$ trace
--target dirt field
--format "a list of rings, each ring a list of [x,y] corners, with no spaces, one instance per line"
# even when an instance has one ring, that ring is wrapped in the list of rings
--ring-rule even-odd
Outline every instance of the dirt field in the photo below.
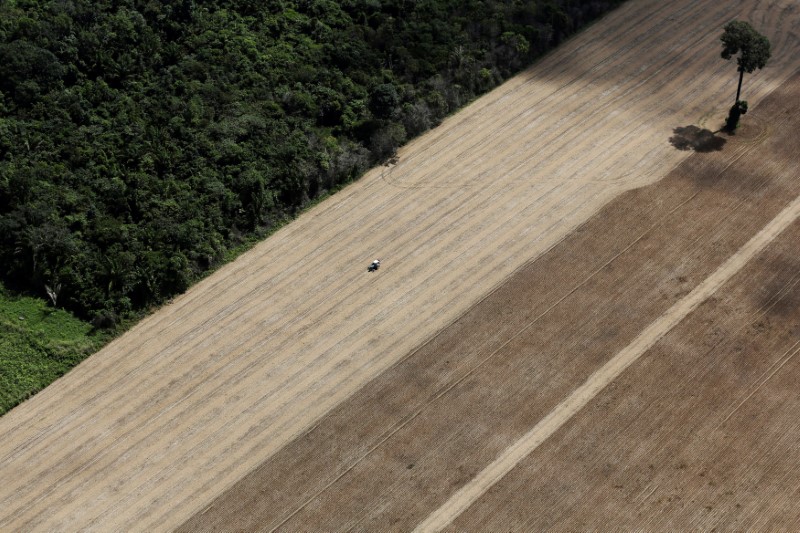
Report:
[[[798,377],[786,363],[800,347],[800,258],[797,254],[800,231],[800,170],[797,165],[795,132],[800,125],[800,75],[794,78],[755,110],[753,124],[771,124],[769,132],[746,128],[719,152],[693,155],[658,184],[622,195],[548,253],[520,271],[450,327],[332,411],[310,431],[284,448],[184,526],[183,531],[243,529],[410,531],[461,489],[468,512],[449,515],[455,531],[639,528],[656,529],[792,527],[798,516],[781,512],[796,503],[800,450],[789,445],[800,435],[794,409],[781,407],[781,398],[793,390],[784,386],[772,398],[765,380],[780,369],[782,382],[795,383]],[[744,418],[735,431],[717,431],[717,450],[704,448],[709,435],[695,435],[702,426],[714,427],[757,389],[774,404],[767,417]],[[736,471],[717,473],[711,494],[699,495],[680,487],[704,468],[720,470],[716,463],[737,465],[738,472],[758,477],[782,465],[766,483],[773,493],[769,502]],[[593,389],[616,355],[645,342],[629,361],[632,370]],[[545,422],[544,447],[514,458],[513,446]],[[729,491],[740,507],[709,515],[704,506],[716,507]],[[583,404],[559,421],[558,408],[577,393]],[[469,486],[492,468],[499,472],[497,485]],[[698,503],[692,509],[663,503],[677,498]],[[770,459],[778,439],[781,456]],[[626,465],[626,457],[648,466]],[[510,458],[493,465],[510,448]],[[769,320],[777,308],[781,319]],[[763,250],[777,234],[779,241]],[[639,500],[649,493],[649,506]],[[759,338],[748,338],[755,327]],[[735,435],[736,447],[726,447]]]
[[[422,520],[586,379],[588,375],[721,264],[776,214],[796,191],[782,181],[797,147],[773,160],[747,158],[748,147],[770,143],[784,118],[753,111],[745,117],[751,126],[717,151],[688,159],[708,181],[670,179],[653,198],[647,190],[629,193],[619,214],[640,222],[598,235],[582,229],[568,238],[583,243],[554,263],[554,250],[523,270],[547,267],[548,275],[536,285],[499,285],[510,275],[558,243],[620,192],[658,180],[692,153],[686,146],[687,126],[717,129],[735,92],[735,65],[718,59],[721,25],[738,16],[752,21],[773,42],[774,56],[767,69],[746,78],[744,97],[756,105],[800,67],[800,8],[795,1],[750,0],[721,2],[633,0],[540,63],[402,150],[398,164],[380,169],[314,209],[141,324],[0,421],[0,530],[169,530],[179,526],[260,465],[294,461],[298,470],[284,470],[285,492],[255,487],[283,513],[257,525],[278,524],[297,508],[292,524],[327,527],[413,525]],[[373,493],[346,503],[336,499],[348,483],[358,485],[372,462],[388,461],[412,479],[385,477],[392,490],[416,492],[419,499],[410,503],[400,491],[360,517]],[[489,401],[508,401],[516,390],[529,394],[534,383],[530,409],[480,412],[488,423],[465,426],[456,411],[424,409],[442,399],[470,399],[447,391],[473,391],[469,412]],[[725,157],[761,165],[762,186],[741,175],[742,190],[719,187],[712,176],[731,175]],[[341,403],[365,401],[374,402],[361,417],[319,418]],[[662,221],[672,221],[671,237],[706,227],[696,238],[650,240]],[[488,304],[495,325],[476,329],[469,320]],[[460,457],[439,481],[427,485],[447,453]],[[314,513],[337,501],[343,504],[338,524]],[[419,373],[397,374],[442,342]],[[313,436],[325,431],[338,444],[313,449]],[[384,261],[379,274],[366,275],[366,265],[375,255]],[[400,442],[412,429],[429,432],[427,440]],[[498,297],[518,298],[524,293],[526,305],[516,310]],[[287,456],[288,449],[311,454],[306,462]],[[213,526],[216,506],[198,520]],[[331,481],[337,486],[301,508]],[[409,353],[449,325],[447,330],[407,358]],[[470,380],[499,379],[487,389]],[[358,463],[344,478],[335,468]],[[502,379],[512,377],[518,389],[504,389]],[[434,433],[452,425],[448,438]],[[330,466],[313,467],[328,456]],[[479,308],[474,305],[499,286]],[[389,389],[372,389],[383,379]],[[522,333],[536,329],[536,341]],[[479,364],[491,354],[492,365]]]
[[[800,378],[800,263],[800,223],[796,222],[776,242],[662,340],[539,449],[527,457],[454,521],[448,531],[623,530],[678,531],[795,531],[800,523],[800,462],[797,382]]]

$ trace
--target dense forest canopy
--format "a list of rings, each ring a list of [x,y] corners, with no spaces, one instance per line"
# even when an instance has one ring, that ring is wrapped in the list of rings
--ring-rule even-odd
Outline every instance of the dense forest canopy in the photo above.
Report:
[[[180,293],[245,239],[262,235],[316,197],[359,176],[365,169],[392,154],[398,145],[429,128],[476,95],[490,89],[621,0],[204,0],[52,0],[0,0],[0,276],[8,286],[42,296],[102,326]]]

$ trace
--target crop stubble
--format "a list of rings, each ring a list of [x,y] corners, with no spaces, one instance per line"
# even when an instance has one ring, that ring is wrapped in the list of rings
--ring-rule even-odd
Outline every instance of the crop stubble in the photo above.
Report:
[[[743,131],[719,153],[698,154],[684,162],[659,184],[623,194],[556,247],[514,275],[487,298],[405,360],[374,380],[321,420],[317,426],[273,456],[181,529],[186,531],[236,528],[268,531],[281,525],[287,530],[410,530],[510,446],[644,329],[712,273],[800,193],[794,134],[800,124],[800,76],[795,77],[753,112],[753,123],[771,123],[771,133]],[[567,439],[561,429],[553,438],[560,448],[545,458],[530,458],[508,476],[518,481],[503,492],[493,488],[454,529],[500,530],[557,527],[569,530],[610,526],[617,513],[629,512],[653,528],[689,527],[691,522],[663,516],[649,523],[635,502],[618,502],[606,513],[607,500],[581,507],[585,521],[555,520],[572,509],[537,494],[565,500],[576,507],[583,493],[609,488],[598,475],[581,479],[581,458],[592,441],[575,432]],[[789,254],[777,270],[762,272],[766,282],[748,271],[768,268],[776,250],[770,249],[732,283],[742,302],[756,300],[791,309],[791,290],[797,291],[797,259]],[[752,316],[743,303],[734,318],[727,313],[697,322],[698,310],[686,322],[695,323],[696,333],[683,327],[647,352],[646,361],[674,337],[690,347],[726,338],[717,329],[709,340],[703,333],[715,320],[736,328],[735,318],[751,321]],[[639,395],[658,389],[662,396],[645,404],[615,393],[626,409],[668,404],[686,376],[674,370],[663,356],[659,380],[674,379],[675,387],[644,384]],[[598,424],[598,404],[608,407],[602,396],[582,411],[583,428],[595,424],[594,438],[627,436],[626,425],[613,416]],[[791,348],[800,340],[797,320],[769,327],[763,338],[779,338]],[[593,466],[619,462],[612,445],[601,444]],[[783,249],[796,251],[798,223],[780,237]],[[789,524],[763,510],[752,515],[753,525],[768,523]],[[751,360],[766,355],[764,350],[738,345]],[[760,426],[740,445],[753,455],[744,442],[757,443]],[[626,446],[638,457],[635,432]],[[568,464],[572,478],[560,479],[558,471]],[[571,439],[577,439],[579,450],[569,453]],[[634,381],[621,390],[639,391]],[[633,519],[620,526],[641,527]],[[657,448],[659,440],[646,441],[647,446]],[[538,475],[548,475],[547,482],[537,483]],[[683,355],[697,358],[703,349]],[[780,414],[791,422],[791,409]],[[791,505],[791,491],[781,503]],[[686,364],[691,379],[696,368]],[[620,391],[615,380],[609,389]]]
[[[542,254],[619,192],[658,179],[686,156],[665,142],[672,128],[693,123],[714,128],[721,119],[736,82],[731,65],[718,59],[718,29],[732,17],[749,18],[772,39],[776,53],[769,67],[747,81],[747,96],[753,102],[772,92],[800,63],[796,42],[789,37],[799,24],[794,1],[685,2],[630,2],[532,68],[401,150],[399,165],[377,169],[207,279],[94,356],[45,391],[0,419],[0,527],[15,529],[169,529],[181,523],[370,380],[456,318],[527,261]],[[384,267],[373,277],[362,271],[375,254],[384,259]]]

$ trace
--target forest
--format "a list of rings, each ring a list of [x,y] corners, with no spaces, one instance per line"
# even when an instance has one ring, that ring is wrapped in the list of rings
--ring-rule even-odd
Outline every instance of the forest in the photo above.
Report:
[[[509,77],[623,0],[203,0],[51,0],[0,0],[0,282],[14,292],[38,296],[104,329],[155,306],[184,290],[247,243],[262,238],[308,205],[360,176],[366,169],[390,157],[402,143],[437,125],[446,116]]]

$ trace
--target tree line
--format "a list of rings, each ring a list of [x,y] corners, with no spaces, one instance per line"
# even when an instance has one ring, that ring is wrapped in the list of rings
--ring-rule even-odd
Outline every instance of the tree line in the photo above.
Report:
[[[354,179],[371,166],[389,157],[400,144],[432,127],[475,96],[489,90],[622,0],[229,0],[175,0],[5,0],[0,3],[0,276],[6,286],[43,297],[103,327],[181,292],[246,240],[261,237],[316,198]]]

